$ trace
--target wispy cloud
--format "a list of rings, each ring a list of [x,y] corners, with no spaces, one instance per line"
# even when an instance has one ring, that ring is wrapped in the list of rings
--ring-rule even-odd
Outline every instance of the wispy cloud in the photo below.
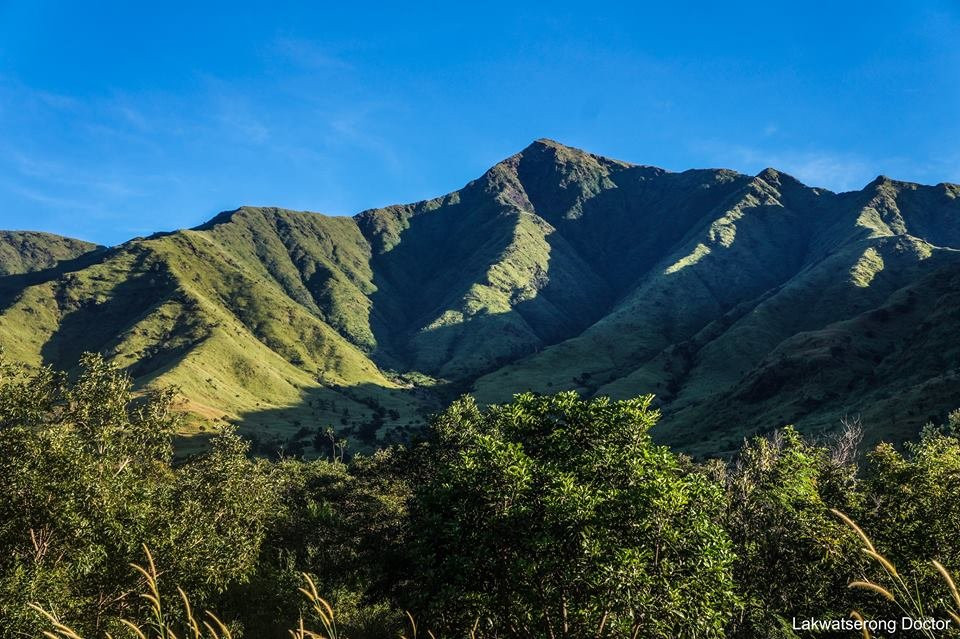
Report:
[[[19,183],[6,179],[0,182],[0,187],[7,191],[27,200],[49,207],[71,211],[79,211],[87,213],[95,211],[97,209],[84,200],[61,197],[49,194],[48,192],[26,187]]]
[[[76,167],[42,158],[31,157],[21,152],[13,151],[9,156],[16,171],[20,176],[46,182],[52,182],[62,186],[77,187],[104,195],[124,197],[142,195],[142,191],[131,187],[126,181],[105,179],[102,175],[96,172],[87,171]]]
[[[768,166],[789,174],[811,186],[824,187],[834,191],[846,191],[860,188],[877,174],[871,174],[877,164],[858,154],[822,149],[767,148],[734,144],[727,144],[714,140],[697,144],[696,152],[706,158],[709,163],[755,174]],[[764,137],[774,137],[776,133],[775,125],[769,125],[764,132]]]
[[[192,226],[217,211],[243,203],[283,205],[346,214],[379,203],[365,191],[357,196],[358,178],[349,171],[359,165],[408,190],[419,178],[405,159],[403,147],[395,140],[397,118],[413,120],[417,113],[407,98],[361,80],[350,63],[313,42],[283,37],[265,45],[269,72],[254,76],[195,72],[177,88],[111,89],[69,97],[48,93],[0,75],[0,205],[0,227],[48,224],[74,236],[91,237],[90,229],[97,229],[97,240],[111,243],[126,240],[130,232]]]
[[[846,191],[860,188],[873,177],[869,160],[856,155],[823,150],[785,151],[770,152],[753,149],[735,149],[734,156],[738,156],[743,163],[750,166],[773,167],[792,175],[807,185],[825,187],[835,191]]]
[[[236,105],[223,104],[223,108],[217,115],[218,123],[235,137],[245,142],[261,145],[267,143],[271,140],[271,130],[268,124],[252,113]]]
[[[35,108],[40,107],[64,111],[75,110],[81,105],[81,101],[73,97],[28,86],[9,76],[0,75],[0,95],[3,99],[2,103],[8,104],[16,103],[19,108]]]
[[[312,41],[293,37],[280,37],[273,40],[268,50],[303,68],[315,70],[353,70],[353,65],[346,60],[331,53],[323,47]]]
[[[387,140],[373,133],[370,124],[374,107],[339,113],[329,120],[330,136],[336,144],[343,144],[360,147],[374,154],[380,162],[394,172],[400,171],[403,164],[394,146]]]
[[[756,173],[765,168],[771,167],[791,175],[809,186],[823,187],[838,192],[859,189],[879,175],[886,175],[892,178],[929,184],[960,181],[960,153],[921,161],[905,156],[870,157],[864,154],[823,149],[747,146],[710,141],[696,145],[695,152],[706,159],[708,164],[730,168],[749,173]]]

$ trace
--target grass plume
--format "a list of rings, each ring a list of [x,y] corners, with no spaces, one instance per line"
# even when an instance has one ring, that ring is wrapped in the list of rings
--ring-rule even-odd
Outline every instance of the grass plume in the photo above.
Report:
[[[174,615],[167,614],[160,588],[159,575],[151,552],[145,544],[143,548],[146,559],[146,566],[130,563],[131,567],[144,578],[144,591],[138,594],[149,604],[149,621],[141,624],[126,618],[118,620],[138,639],[233,639],[233,634],[229,626],[211,611],[205,609],[203,618],[198,620],[187,593],[180,587],[176,588],[184,621],[179,628],[169,621]],[[318,632],[306,628],[304,618],[300,617],[296,628],[288,631],[293,639],[342,639],[337,629],[334,610],[330,604],[319,595],[315,582],[310,575],[302,573],[308,587],[299,589],[307,599],[312,611],[319,620],[322,630]],[[38,613],[50,628],[41,631],[42,636],[48,639],[85,639],[82,635],[66,624],[53,612],[36,603],[28,603],[29,607]],[[113,639],[109,633],[104,633],[104,639]]]
[[[912,618],[921,618],[926,616],[924,603],[919,592],[915,588],[911,589],[901,576],[892,562],[878,552],[865,532],[849,517],[833,508],[832,512],[840,519],[863,541],[865,554],[881,567],[887,578],[893,585],[892,591],[868,579],[856,580],[849,583],[849,587],[873,592],[896,604],[904,614]],[[960,594],[950,573],[939,561],[931,560],[932,564],[948,588],[954,605],[960,610]],[[954,622],[960,625],[960,613],[947,607],[946,612]],[[933,639],[935,636],[932,630],[924,628],[920,630],[923,636]],[[850,616],[862,620],[860,613],[853,611]],[[864,628],[864,638],[869,639],[869,632]]]

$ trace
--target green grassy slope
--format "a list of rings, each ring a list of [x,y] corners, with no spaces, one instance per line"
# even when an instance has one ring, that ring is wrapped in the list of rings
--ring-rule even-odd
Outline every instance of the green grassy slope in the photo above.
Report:
[[[95,244],[47,233],[26,231],[0,231],[0,277],[34,272],[55,267],[60,262],[72,260],[98,249]]]
[[[788,422],[816,431],[833,428],[846,413],[876,418],[874,437],[905,437],[930,415],[960,403],[954,384],[956,315],[949,308],[960,246],[960,186],[924,186],[879,178],[860,191],[838,194],[804,185],[770,168],[753,177],[722,169],[674,172],[612,160],[541,139],[454,193],[428,201],[366,211],[351,219],[251,206],[224,213],[198,228],[137,239],[108,251],[46,235],[0,234],[0,343],[15,359],[71,367],[84,349],[104,352],[128,369],[141,386],[179,385],[185,409],[207,420],[235,420],[270,446],[296,446],[295,432],[307,443],[316,429],[329,423],[364,446],[406,435],[423,423],[423,415],[468,389],[484,401],[500,401],[526,389],[547,393],[571,387],[587,395],[657,393],[665,414],[658,435],[695,453],[728,450],[747,434]]]
[[[390,391],[397,388],[349,337],[360,341],[336,303],[327,306],[332,325],[326,323],[312,300],[325,295],[346,306],[355,280],[363,285],[362,274],[356,274],[356,259],[342,246],[343,220],[287,212],[244,209],[230,216],[232,222],[133,241],[111,251],[100,263],[25,288],[14,303],[0,313],[0,332],[8,355],[35,365],[45,361],[69,368],[84,350],[102,351],[129,369],[142,386],[175,385],[183,389],[185,408],[208,419],[242,419],[248,428],[263,428],[266,415],[279,434],[327,423],[342,427],[357,427],[371,420],[375,407],[412,414],[411,401]],[[299,233],[308,240],[339,247],[326,257],[300,258],[291,237]],[[321,280],[320,267],[334,273],[341,287]],[[354,399],[350,389],[363,388]],[[344,424],[344,410],[352,416]],[[330,226],[315,225],[321,219]],[[268,229],[264,221],[277,224]]]
[[[662,438],[700,454],[733,451],[745,433],[765,431],[782,424],[798,423],[808,432],[831,432],[843,418],[860,418],[867,427],[866,444],[885,440],[901,441],[912,437],[926,421],[939,421],[944,413],[956,407],[960,369],[960,348],[954,334],[960,300],[960,256],[952,256],[953,264],[935,270],[889,295],[881,304],[852,318],[831,323],[819,329],[798,333],[782,341],[735,383],[697,401],[679,402],[671,421],[660,433]]]
[[[658,393],[666,411],[660,434],[664,440],[699,452],[714,451],[766,426],[797,422],[803,429],[837,425],[843,412],[811,401],[795,410],[782,409],[783,396],[767,397],[753,416],[727,410],[721,423],[711,419],[698,427],[696,423],[731,405],[731,393],[781,342],[800,332],[816,330],[881,306],[892,293],[955,259],[956,225],[960,215],[955,185],[926,187],[879,178],[862,192],[839,195],[806,187],[771,169],[760,174],[702,219],[695,222],[686,238],[664,251],[659,262],[638,277],[636,287],[620,299],[613,310],[580,335],[480,378],[473,389],[485,401],[500,401],[518,390],[553,391],[570,387],[586,394],[634,395],[643,390]],[[879,430],[900,437],[915,430],[929,415],[904,410],[894,425]],[[843,398],[852,414],[863,404],[859,397]],[[915,371],[920,378],[941,376],[939,368]],[[875,382],[889,389],[896,387],[896,377]],[[954,393],[944,403],[960,403],[960,393]],[[932,237],[930,243],[910,233]]]

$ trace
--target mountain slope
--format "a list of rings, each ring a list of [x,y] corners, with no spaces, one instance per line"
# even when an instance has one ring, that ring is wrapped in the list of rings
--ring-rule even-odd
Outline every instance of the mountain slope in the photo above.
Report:
[[[95,244],[47,233],[24,231],[0,231],[0,276],[24,274],[55,267],[59,262],[76,259],[99,248]]]
[[[130,242],[104,254],[98,263],[22,289],[17,300],[0,314],[0,330],[8,356],[33,364],[46,362],[69,368],[84,350],[102,351],[125,367],[145,386],[176,385],[183,389],[187,408],[208,418],[248,416],[248,427],[266,426],[254,416],[287,407],[292,413],[270,418],[286,431],[310,421],[335,422],[347,411],[357,419],[370,419],[372,397],[391,410],[412,411],[407,401],[390,396],[395,387],[357,346],[320,317],[312,298],[334,288],[333,300],[342,298],[341,288],[324,285],[316,264],[328,264],[342,280],[363,282],[345,248],[344,221],[300,213],[241,209],[198,230],[183,231]],[[329,256],[318,250],[311,259],[301,259],[296,248],[317,249],[326,240]],[[352,387],[376,389],[360,393],[359,402],[349,394]],[[329,313],[334,323],[342,314],[333,303]]]
[[[732,450],[744,435],[791,422],[808,431],[828,431],[846,414],[863,414],[873,439],[908,437],[925,420],[960,405],[954,378],[960,365],[951,332],[959,328],[953,299],[960,277],[960,186],[924,186],[879,178],[860,191],[840,194],[808,186],[770,168],[753,177],[722,169],[674,172],[612,160],[541,139],[457,191],[429,201],[365,211],[350,219],[250,206],[224,213],[195,229],[137,239],[108,251],[87,253],[66,268],[50,268],[28,255],[9,262],[8,270],[37,272],[0,278],[0,341],[9,355],[34,364],[48,362],[70,367],[83,350],[103,351],[127,368],[142,386],[179,384],[187,409],[201,416],[233,420],[277,445],[327,422],[364,443],[405,436],[422,423],[424,414],[468,390],[484,401],[501,401],[520,391],[552,392],[571,387],[587,395],[656,393],[665,412],[657,436],[694,453]]]

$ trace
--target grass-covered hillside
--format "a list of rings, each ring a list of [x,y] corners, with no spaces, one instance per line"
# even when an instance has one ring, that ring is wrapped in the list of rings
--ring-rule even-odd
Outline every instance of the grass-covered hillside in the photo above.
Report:
[[[0,303],[0,341],[10,359],[72,368],[83,351],[99,351],[128,370],[140,387],[180,386],[182,407],[203,418],[237,421],[264,446],[299,451],[328,445],[321,425],[361,445],[402,437],[423,424],[423,417],[469,391],[482,402],[502,402],[517,392],[575,390],[586,396],[656,394],[665,415],[654,433],[659,439],[696,453],[733,451],[745,435],[791,422],[808,433],[834,428],[842,416],[860,414],[871,427],[867,441],[913,435],[921,424],[959,404],[957,332],[960,320],[960,185],[921,186],[880,177],[860,191],[838,194],[804,185],[772,168],[752,177],[727,170],[669,171],[619,162],[541,139],[458,191],[429,201],[366,211],[352,218],[248,207],[221,214],[201,227],[128,242],[100,253],[63,239],[28,245],[0,238]]]
[[[72,260],[97,250],[97,246],[91,243],[41,232],[19,231],[0,231],[0,276],[17,275],[39,271],[56,267],[59,263]]]

